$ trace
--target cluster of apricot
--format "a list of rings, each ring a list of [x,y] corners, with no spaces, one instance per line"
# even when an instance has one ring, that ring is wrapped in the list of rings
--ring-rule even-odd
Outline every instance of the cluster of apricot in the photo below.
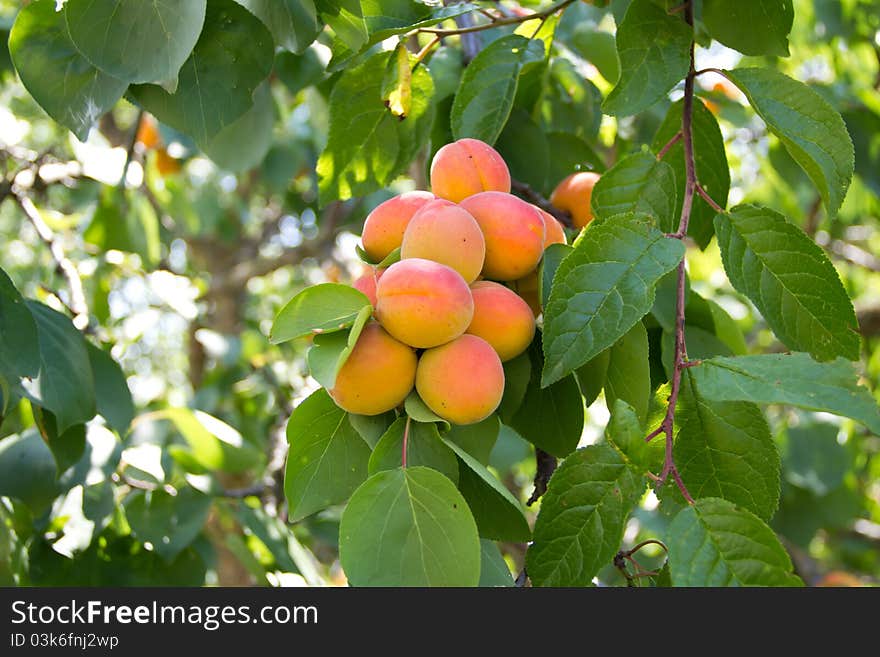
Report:
[[[377,206],[366,219],[362,237],[363,250],[372,262],[380,262],[399,249],[400,260],[386,268],[370,267],[353,285],[368,297],[374,308],[373,320],[366,325],[329,393],[340,407],[354,414],[375,415],[398,407],[414,388],[431,411],[451,423],[465,425],[481,421],[497,409],[506,385],[502,363],[523,353],[532,342],[540,309],[537,268],[548,245],[567,241],[563,227],[553,216],[510,193],[511,179],[508,167],[498,152],[480,140],[462,139],[439,148],[432,162],[430,172],[432,191],[405,192]],[[579,195],[572,208],[576,224],[584,225],[582,207],[589,208],[589,198]]]

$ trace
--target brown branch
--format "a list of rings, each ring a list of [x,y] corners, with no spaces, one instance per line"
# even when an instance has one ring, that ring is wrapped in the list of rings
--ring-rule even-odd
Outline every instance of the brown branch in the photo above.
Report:
[[[59,271],[66,279],[70,297],[67,305],[74,315],[73,320],[74,325],[81,331],[87,331],[90,322],[88,306],[81,278],[75,264],[68,258],[54,232],[45,222],[31,199],[13,186],[10,193],[35,229],[40,239],[47,245]]]
[[[534,479],[534,490],[525,505],[530,506],[536,502],[546,492],[550,480],[557,467],[557,458],[539,448],[535,448],[536,462],[536,473]]]
[[[538,192],[531,188],[528,184],[512,179],[511,184],[512,191],[525,200],[529,202],[555,217],[559,221],[566,227],[573,228],[574,226],[572,217],[570,213],[555,206]]]
[[[463,26],[452,29],[420,28],[415,31],[419,32],[433,34],[443,37],[468,34],[508,25],[520,24],[531,20],[544,19],[564,9],[577,0],[563,0],[541,11],[522,16],[512,16],[495,19],[487,23]],[[463,15],[471,18],[468,14]]]
[[[662,160],[671,148],[682,139],[683,133],[679,130],[660,150],[656,156],[657,161]]]
[[[123,168],[121,177],[118,185],[119,189],[125,189],[127,175],[130,165],[134,158],[138,135],[146,112],[142,108],[137,115],[135,122],[134,122],[126,153],[126,157]]]
[[[815,235],[816,242],[831,254],[842,260],[854,265],[859,266],[873,272],[880,272],[880,258],[865,250],[855,245],[845,241],[831,238],[826,232],[820,231]]]

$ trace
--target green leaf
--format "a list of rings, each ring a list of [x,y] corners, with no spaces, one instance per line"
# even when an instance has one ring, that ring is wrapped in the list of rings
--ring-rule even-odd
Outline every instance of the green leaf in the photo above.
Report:
[[[138,493],[125,504],[126,517],[135,536],[143,542],[151,543],[155,551],[167,561],[172,560],[195,540],[207,520],[213,499],[186,485],[173,495],[161,489]]]
[[[458,456],[462,464],[459,469],[459,488],[469,507],[475,520],[481,537],[497,540],[524,542],[531,538],[531,532],[521,504],[511,493],[484,465],[455,443],[443,437],[443,442]]]
[[[792,0],[703,0],[702,20],[712,37],[723,44],[747,55],[789,56],[787,37],[791,30],[794,17]]]
[[[16,69],[26,89],[47,113],[55,120],[72,131],[80,141],[85,141],[93,123],[119,100],[128,86],[127,82],[108,75],[93,67],[71,42],[63,14],[55,11],[55,2],[51,0],[37,0],[20,9],[9,37],[9,51]]]
[[[531,360],[527,351],[514,358],[503,363],[505,385],[502,399],[497,412],[500,418],[505,422],[510,422],[512,418],[520,408],[528,388],[531,377]]]
[[[578,386],[574,376],[568,376],[556,381],[546,388],[541,388],[542,357],[540,351],[540,342],[536,341],[528,352],[531,359],[531,376],[525,396],[518,410],[511,419],[510,426],[524,438],[536,446],[557,457],[564,457],[575,449],[583,432],[584,418],[584,407]]]
[[[138,419],[168,420],[172,422],[186,442],[188,446],[174,445],[167,450],[173,457],[188,467],[193,467],[196,472],[204,470],[240,473],[256,467],[264,461],[264,455],[258,448],[244,440],[242,436],[236,429],[215,417],[199,410],[194,411],[187,408],[167,408],[141,417]]]
[[[690,48],[694,30],[679,16],[667,13],[665,9],[648,0],[633,0],[617,30],[616,41],[620,64],[620,79],[603,104],[603,111],[608,114],[622,116],[633,115],[647,108],[664,97],[667,92],[686,75],[690,64]]]
[[[541,500],[541,509],[535,525],[534,540],[526,555],[526,564],[529,576],[536,586],[589,586],[600,569],[610,564],[622,541],[627,518],[644,490],[644,481],[616,449],[607,444],[597,444],[579,450],[564,460],[552,477],[547,491]]]
[[[106,187],[102,192],[90,222],[83,236],[86,241],[104,250],[114,249],[138,254],[148,268],[159,262],[161,248],[159,219],[149,200],[139,193],[125,194],[113,187]]]
[[[451,429],[444,434],[445,438],[455,443],[479,462],[484,465],[488,465],[491,453],[497,441],[501,426],[499,417],[495,413],[482,421],[471,425],[452,425]]]
[[[807,490],[820,497],[827,495],[841,486],[847,473],[852,467],[852,458],[846,446],[838,442],[839,427],[832,424],[813,422],[811,423],[787,428],[783,453],[783,470],[786,481],[792,485]]]
[[[643,471],[655,470],[662,467],[662,458],[654,447],[657,443],[646,443],[644,439],[645,435],[643,423],[629,404],[619,398],[611,408],[611,416],[605,430],[605,439],[614,446],[637,468]]]
[[[477,527],[464,499],[448,479],[436,471],[421,466],[380,472],[372,476],[353,494],[342,516],[339,548],[341,564],[352,586],[475,586],[479,583],[481,554]]]
[[[719,214],[714,221],[725,269],[733,286],[752,300],[774,332],[785,344],[795,350],[808,352],[817,359],[828,360],[841,356],[854,360],[859,359],[860,341],[858,325],[851,301],[836,271],[819,246],[780,214],[769,209],[752,205],[741,205],[732,209],[729,214]]]
[[[265,157],[273,143],[273,130],[275,118],[275,109],[269,85],[265,82],[254,92],[254,104],[243,115],[217,133],[204,147],[205,153],[220,167],[232,172],[240,172],[249,170],[260,164]]]
[[[842,203],[854,171],[854,149],[842,117],[821,95],[806,85],[772,69],[760,68],[741,68],[724,73],[744,92],[753,108],[782,143],[790,154],[809,176],[819,190],[829,215],[833,219]]]
[[[86,343],[95,385],[96,403],[97,413],[104,417],[109,427],[124,436],[127,432],[135,413],[133,400],[124,374],[118,363],[106,352],[90,343]]]
[[[135,101],[156,116],[160,121],[191,136],[204,150],[217,134],[240,118],[252,107],[254,92],[271,71],[274,61],[273,37],[259,19],[233,0],[212,0],[208,6],[203,29],[194,50],[181,69],[176,92],[172,94],[157,85],[140,85],[130,88]]]
[[[352,352],[364,327],[372,315],[372,307],[368,305],[361,308],[350,330],[346,332],[340,331],[315,336],[314,343],[307,356],[310,373],[324,388],[333,389],[339,372]]]
[[[56,463],[49,448],[36,430],[30,429],[21,434],[4,437],[0,442],[0,496],[6,496],[22,500],[37,516],[46,510],[59,492],[56,482]]]
[[[6,273],[0,268],[0,336],[0,374],[5,374],[12,384],[20,377],[36,377],[40,368],[40,355],[37,328],[35,321],[24,300]]]
[[[549,132],[560,132],[592,142],[596,140],[600,128],[602,115],[601,107],[602,95],[598,88],[589,80],[585,78],[579,69],[570,60],[560,57],[551,60],[548,73],[544,78],[539,106],[535,111],[540,115],[542,127]]]
[[[651,224],[648,218],[632,214],[595,219],[582,234],[574,250],[559,266],[545,311],[544,342],[545,359],[542,385],[549,385],[590,360],[622,337],[651,309],[654,299],[654,287],[659,279],[678,264],[684,254],[684,245],[678,240],[667,238]]]
[[[443,474],[455,484],[459,480],[459,469],[457,457],[443,442],[435,424],[415,422],[402,417],[396,420],[378,442],[369,458],[368,469],[369,476],[384,470],[393,470],[401,467],[403,439],[407,424],[409,421],[409,431],[407,439],[407,466],[422,466],[434,469]]]
[[[618,57],[614,35],[597,29],[591,24],[584,22],[576,26],[571,36],[571,45],[576,52],[596,67],[601,75],[611,84],[616,84],[620,76],[620,62]]]
[[[716,402],[704,399],[689,370],[682,377],[682,388],[676,412],[677,435],[674,446],[674,457],[683,480],[692,496],[696,499],[710,497],[723,498],[748,510],[765,520],[770,520],[778,505],[780,490],[780,457],[764,415],[755,404],[747,402]]]
[[[610,348],[601,352],[576,370],[576,377],[580,387],[586,405],[589,406],[596,400],[604,387],[610,362]]]
[[[650,370],[647,332],[642,321],[638,323],[609,349],[609,361],[604,386],[606,403],[610,412],[613,408],[616,400],[623,400],[634,409],[641,423],[646,420],[651,397]]]
[[[392,53],[385,52],[374,55],[358,66],[345,70],[334,86],[329,101],[330,126],[327,144],[318,161],[319,195],[321,204],[367,194],[385,186],[406,169],[417,152],[426,142],[433,120],[433,79],[424,67],[417,67],[411,74],[412,105],[410,114],[402,120],[394,116],[383,103],[382,86],[387,62]]]
[[[451,122],[454,139],[475,138],[493,145],[498,138],[510,114],[516,93],[519,75],[526,64],[542,61],[543,55],[543,41],[531,40],[519,35],[508,35],[494,41],[481,51],[470,63],[465,70],[452,107]]]
[[[730,173],[725,150],[724,140],[717,121],[711,111],[699,99],[693,103],[692,128],[695,171],[702,187],[721,207],[726,207],[730,186]],[[699,195],[695,195],[689,225],[688,233],[704,250],[708,245],[714,233],[712,221],[717,212]],[[680,140],[664,154],[663,162],[670,166],[674,175],[677,200],[674,214],[679,217],[684,198],[686,179],[686,173],[683,144]],[[651,147],[654,152],[659,152],[682,128],[683,100],[672,104],[655,136]]]
[[[105,73],[130,83],[139,83],[176,80],[180,68],[190,55],[201,33],[206,13],[206,0],[195,0],[191,2],[144,2],[140,0],[66,0],[64,12],[70,37],[77,49],[93,65]]]
[[[413,390],[407,397],[404,402],[404,408],[406,415],[416,421],[424,423],[442,423],[444,431],[448,431],[451,426],[451,424],[433,412],[425,403],[421,398],[416,390]]]
[[[290,446],[285,475],[285,493],[288,501],[290,520],[294,522],[334,504],[344,502],[367,477],[370,449],[348,420],[347,414],[334,403],[325,390],[321,389],[312,394],[295,409],[287,424],[287,436]]]
[[[549,149],[552,155],[547,173],[547,185],[544,190],[545,194],[549,196],[557,184],[571,173],[582,170],[604,171],[606,167],[602,157],[588,144],[584,140],[569,134],[557,132],[551,132],[546,135]]]
[[[365,307],[370,307],[369,299],[360,291],[348,285],[332,283],[326,283],[308,287],[294,297],[281,310],[274,321],[270,335],[271,342],[277,344],[311,334],[318,334],[342,330],[354,324]]]
[[[306,50],[319,34],[322,27],[318,21],[316,8],[313,0],[235,0],[248,9],[262,21],[273,35],[276,45],[298,54]]]
[[[851,418],[867,426],[872,433],[880,436],[880,409],[868,390],[857,384],[857,375],[852,363],[841,358],[821,364],[804,353],[793,353],[711,358],[690,370],[695,383],[705,398],[717,401],[748,401],[760,404],[786,404],[810,410],[827,412]]]
[[[364,19],[360,0],[315,0],[316,8],[324,21],[349,48],[357,50],[367,42],[368,32]]]
[[[495,542],[485,539],[480,539],[481,551],[481,567],[480,572],[479,587],[514,587],[514,581],[509,569],[498,547]]]
[[[26,304],[37,325],[41,362],[39,375],[35,379],[22,381],[22,386],[29,397],[55,415],[58,432],[63,433],[72,426],[84,423],[92,419],[96,413],[95,385],[85,340],[82,335],[73,325],[69,318],[35,301],[27,300]]]
[[[379,440],[386,432],[396,419],[396,415],[394,411],[390,411],[379,415],[372,416],[353,414],[349,414],[349,421],[354,429],[358,432],[371,449],[375,447]]]
[[[591,197],[591,207],[595,217],[606,217],[629,212],[646,214],[651,216],[660,230],[667,233],[675,232],[677,226],[675,177],[672,169],[667,163],[657,160],[653,154],[647,151],[641,151],[622,159],[602,176],[596,184]]]
[[[512,178],[530,185],[533,189],[540,190],[545,188],[547,171],[549,167],[550,153],[545,133],[523,109],[514,108],[496,143],[495,147],[509,167]]]
[[[555,243],[546,248],[540,266],[540,275],[538,280],[539,286],[539,296],[542,307],[547,305],[552,287],[553,280],[562,261],[573,251],[573,247],[565,244]]]
[[[71,427],[62,432],[58,431],[56,418],[52,413],[34,405],[33,410],[35,422],[44,440],[48,446],[56,463],[56,478],[79,461],[85,451],[86,443],[86,429],[84,424],[78,424]]]
[[[678,513],[669,526],[667,537],[672,585],[679,587],[714,586],[802,586],[801,580],[793,574],[791,560],[772,530],[753,514],[725,500],[706,497]]]

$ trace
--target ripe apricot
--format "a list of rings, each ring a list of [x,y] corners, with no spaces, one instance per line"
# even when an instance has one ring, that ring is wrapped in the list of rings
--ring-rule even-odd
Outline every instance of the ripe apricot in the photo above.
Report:
[[[538,280],[538,270],[536,269],[522,278],[511,283],[512,288],[527,304],[536,318],[542,311]]]
[[[536,329],[534,315],[528,304],[511,289],[500,284],[489,281],[479,281],[471,286],[472,295],[474,300],[474,315],[471,323],[466,332],[484,339],[494,348],[502,362],[512,359],[526,350],[533,338]]]
[[[434,413],[452,423],[462,425],[477,423],[487,417],[500,405],[505,383],[503,367],[497,354],[489,343],[477,336],[465,334],[451,342],[424,352],[420,358],[416,373],[416,388],[423,401]]]
[[[472,320],[474,308],[472,296],[468,285],[458,272],[443,264],[420,258],[408,258],[392,265],[383,274],[377,285],[377,302],[375,314],[380,323],[393,337],[410,346],[420,348],[431,348],[448,342],[463,334]]]
[[[545,234],[544,221],[538,209],[515,196],[502,192],[488,191],[473,195],[463,201],[460,205],[475,218],[484,234],[486,251],[483,274],[486,278],[503,281],[517,280],[535,268],[543,255]]]
[[[479,276],[483,266],[485,254],[485,242],[482,231],[474,218],[465,210],[456,204],[442,200],[434,200],[427,203],[413,216],[404,234],[401,251],[401,258],[423,258],[444,264],[456,270],[470,284]]]
[[[593,188],[599,179],[599,174],[592,172],[576,172],[563,179],[554,190],[550,198],[551,203],[559,209],[567,211],[572,215],[573,223],[576,228],[584,228],[593,218],[591,206],[591,197]]]
[[[566,244],[567,241],[563,226],[553,215],[533,205],[540,212],[544,221],[545,231],[544,247],[545,249],[550,245],[556,243]]]
[[[367,296],[374,309],[377,303],[376,292],[377,282],[386,269],[380,269],[373,267],[366,267],[363,273],[353,281],[352,286],[360,291]]]
[[[364,250],[373,261],[378,262],[382,260],[401,245],[405,230],[413,215],[424,205],[435,198],[430,192],[422,191],[412,191],[403,193],[385,201],[372,210],[365,220],[362,236],[362,243]]]
[[[138,127],[136,138],[137,142],[141,143],[146,150],[151,150],[157,148],[162,144],[162,140],[156,120],[152,116],[145,114],[142,119]]]
[[[436,196],[455,202],[459,202],[468,197],[480,192],[489,191],[509,192],[511,188],[511,181],[508,167],[498,152],[488,144],[477,139],[464,138],[441,147],[435,155],[431,163],[430,174],[432,190]]]
[[[336,404],[348,412],[364,415],[377,415],[391,410],[403,402],[413,388],[417,364],[417,358],[414,349],[393,338],[377,322],[370,322],[365,326],[348,358],[337,375],[334,387],[328,391]]]

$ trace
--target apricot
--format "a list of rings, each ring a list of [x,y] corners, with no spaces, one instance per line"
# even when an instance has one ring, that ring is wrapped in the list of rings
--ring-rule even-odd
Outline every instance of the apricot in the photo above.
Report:
[[[526,276],[511,283],[512,288],[527,304],[536,318],[542,311],[541,300],[539,290],[538,271],[537,269],[526,275]]]
[[[367,296],[374,309],[377,303],[376,294],[376,289],[379,278],[381,277],[385,270],[384,268],[380,269],[373,267],[366,267],[363,273],[353,281],[352,286],[360,291]]]
[[[375,316],[381,324],[393,337],[410,346],[420,348],[430,348],[449,342],[464,333],[473,318],[474,306],[470,288],[460,274],[448,266],[422,258],[408,258],[392,265],[383,274],[377,285],[377,304],[375,308]]]
[[[477,139],[464,138],[441,147],[436,153],[431,163],[430,177],[433,194],[456,203],[479,192],[490,191],[510,192],[511,184],[509,169],[500,154],[488,144]]]
[[[550,197],[550,202],[559,209],[567,211],[572,215],[573,223],[576,228],[584,228],[593,218],[591,206],[591,197],[593,188],[600,177],[596,172],[577,172],[566,177],[556,187]]]
[[[437,415],[454,424],[464,425],[476,423],[488,417],[499,405],[503,394],[505,381],[503,367],[497,354],[489,343],[476,335],[465,334],[449,343],[426,351],[421,356],[416,372],[416,388],[423,401]]]
[[[365,220],[362,236],[363,249],[373,261],[378,262],[382,260],[401,245],[405,230],[413,215],[424,205],[435,198],[430,192],[422,191],[413,191],[403,193],[385,201],[372,210]]]
[[[471,286],[474,303],[474,316],[466,333],[478,336],[487,342],[494,348],[502,362],[512,359],[525,351],[533,339],[536,329],[533,311],[525,301],[512,290],[500,284],[489,281],[479,281]]]
[[[479,276],[483,266],[485,254],[485,243],[482,231],[474,218],[465,210],[453,203],[442,200],[434,200],[427,203],[413,216],[404,234],[401,251],[401,258],[423,258],[444,264],[454,269],[470,284]]]
[[[563,226],[553,215],[533,205],[540,212],[544,221],[545,231],[544,247],[545,249],[552,244],[557,243],[566,244],[567,242]]]
[[[543,255],[545,235],[544,221],[538,209],[515,196],[503,192],[487,191],[468,197],[460,205],[476,219],[484,234],[486,251],[483,274],[486,278],[503,281],[517,280],[535,268]]]
[[[370,322],[365,326],[348,358],[337,375],[334,387],[328,392],[339,407],[351,413],[366,415],[377,415],[391,410],[403,402],[413,388],[417,366],[417,358],[414,349],[393,338],[377,322]]]

